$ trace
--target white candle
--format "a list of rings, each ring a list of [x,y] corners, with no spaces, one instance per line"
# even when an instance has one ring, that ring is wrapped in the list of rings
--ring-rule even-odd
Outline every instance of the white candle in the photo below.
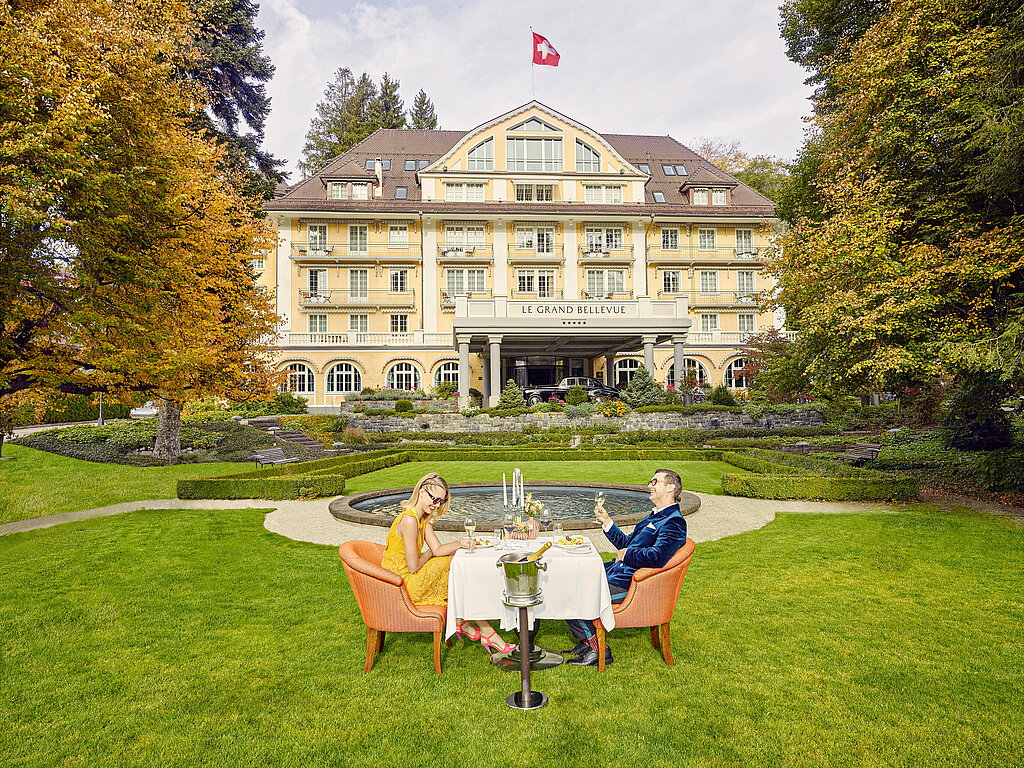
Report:
[[[506,508],[508,506],[508,502],[506,482],[506,476],[503,472],[503,504]]]

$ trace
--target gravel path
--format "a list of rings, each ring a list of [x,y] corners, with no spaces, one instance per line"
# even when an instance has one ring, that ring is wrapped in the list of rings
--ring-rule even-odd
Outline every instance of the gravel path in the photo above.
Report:
[[[339,521],[328,512],[329,498],[309,501],[227,500],[193,500],[165,499],[128,502],[90,510],[60,514],[0,525],[0,536],[39,529],[75,521],[108,516],[141,509],[186,509],[273,508],[265,517],[264,526],[268,530],[294,540],[336,546],[350,539],[360,539],[384,543],[387,531],[384,527],[363,525]],[[697,542],[714,540],[761,528],[773,520],[777,512],[818,514],[863,512],[880,513],[897,511],[897,506],[877,503],[781,501],[700,494],[701,509],[687,517],[689,535]],[[588,534],[598,550],[613,551],[604,536],[597,531]],[[441,541],[453,540],[459,534],[439,532]]]

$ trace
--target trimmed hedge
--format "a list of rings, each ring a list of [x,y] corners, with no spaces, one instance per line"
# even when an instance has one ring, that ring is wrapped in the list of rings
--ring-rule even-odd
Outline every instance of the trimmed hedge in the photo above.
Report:
[[[345,479],[409,461],[408,455],[403,452],[387,451],[376,455],[360,454],[263,468],[250,472],[214,478],[179,480],[177,484],[177,497],[181,499],[295,499],[310,496],[338,496],[344,493]]]
[[[858,500],[908,500],[917,498],[919,493],[917,478],[901,478],[889,476],[877,477],[824,477],[812,475],[791,476],[755,474],[751,475],[725,474],[722,478],[723,490],[730,495],[766,499],[819,499],[831,501]]]

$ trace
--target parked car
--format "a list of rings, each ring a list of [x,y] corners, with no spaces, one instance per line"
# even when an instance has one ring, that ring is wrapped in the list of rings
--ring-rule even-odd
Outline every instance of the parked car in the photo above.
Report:
[[[610,397],[616,399],[619,395],[618,390],[607,386],[597,379],[589,377],[568,377],[563,379],[555,386],[527,387],[523,389],[524,398],[529,405],[533,406],[554,397],[564,400],[568,392],[576,386],[582,387],[590,399],[595,401]]]
[[[130,418],[135,419],[153,418],[157,415],[158,410],[153,401],[147,401],[144,405],[133,409],[129,413]]]

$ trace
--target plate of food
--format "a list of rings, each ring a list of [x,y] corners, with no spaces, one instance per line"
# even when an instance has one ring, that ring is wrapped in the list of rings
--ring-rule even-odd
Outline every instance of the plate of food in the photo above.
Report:
[[[488,548],[494,546],[494,540],[490,538],[482,537],[474,537],[474,548]]]
[[[554,540],[555,545],[564,549],[574,550],[589,549],[590,545],[588,539],[581,535],[565,535]]]

